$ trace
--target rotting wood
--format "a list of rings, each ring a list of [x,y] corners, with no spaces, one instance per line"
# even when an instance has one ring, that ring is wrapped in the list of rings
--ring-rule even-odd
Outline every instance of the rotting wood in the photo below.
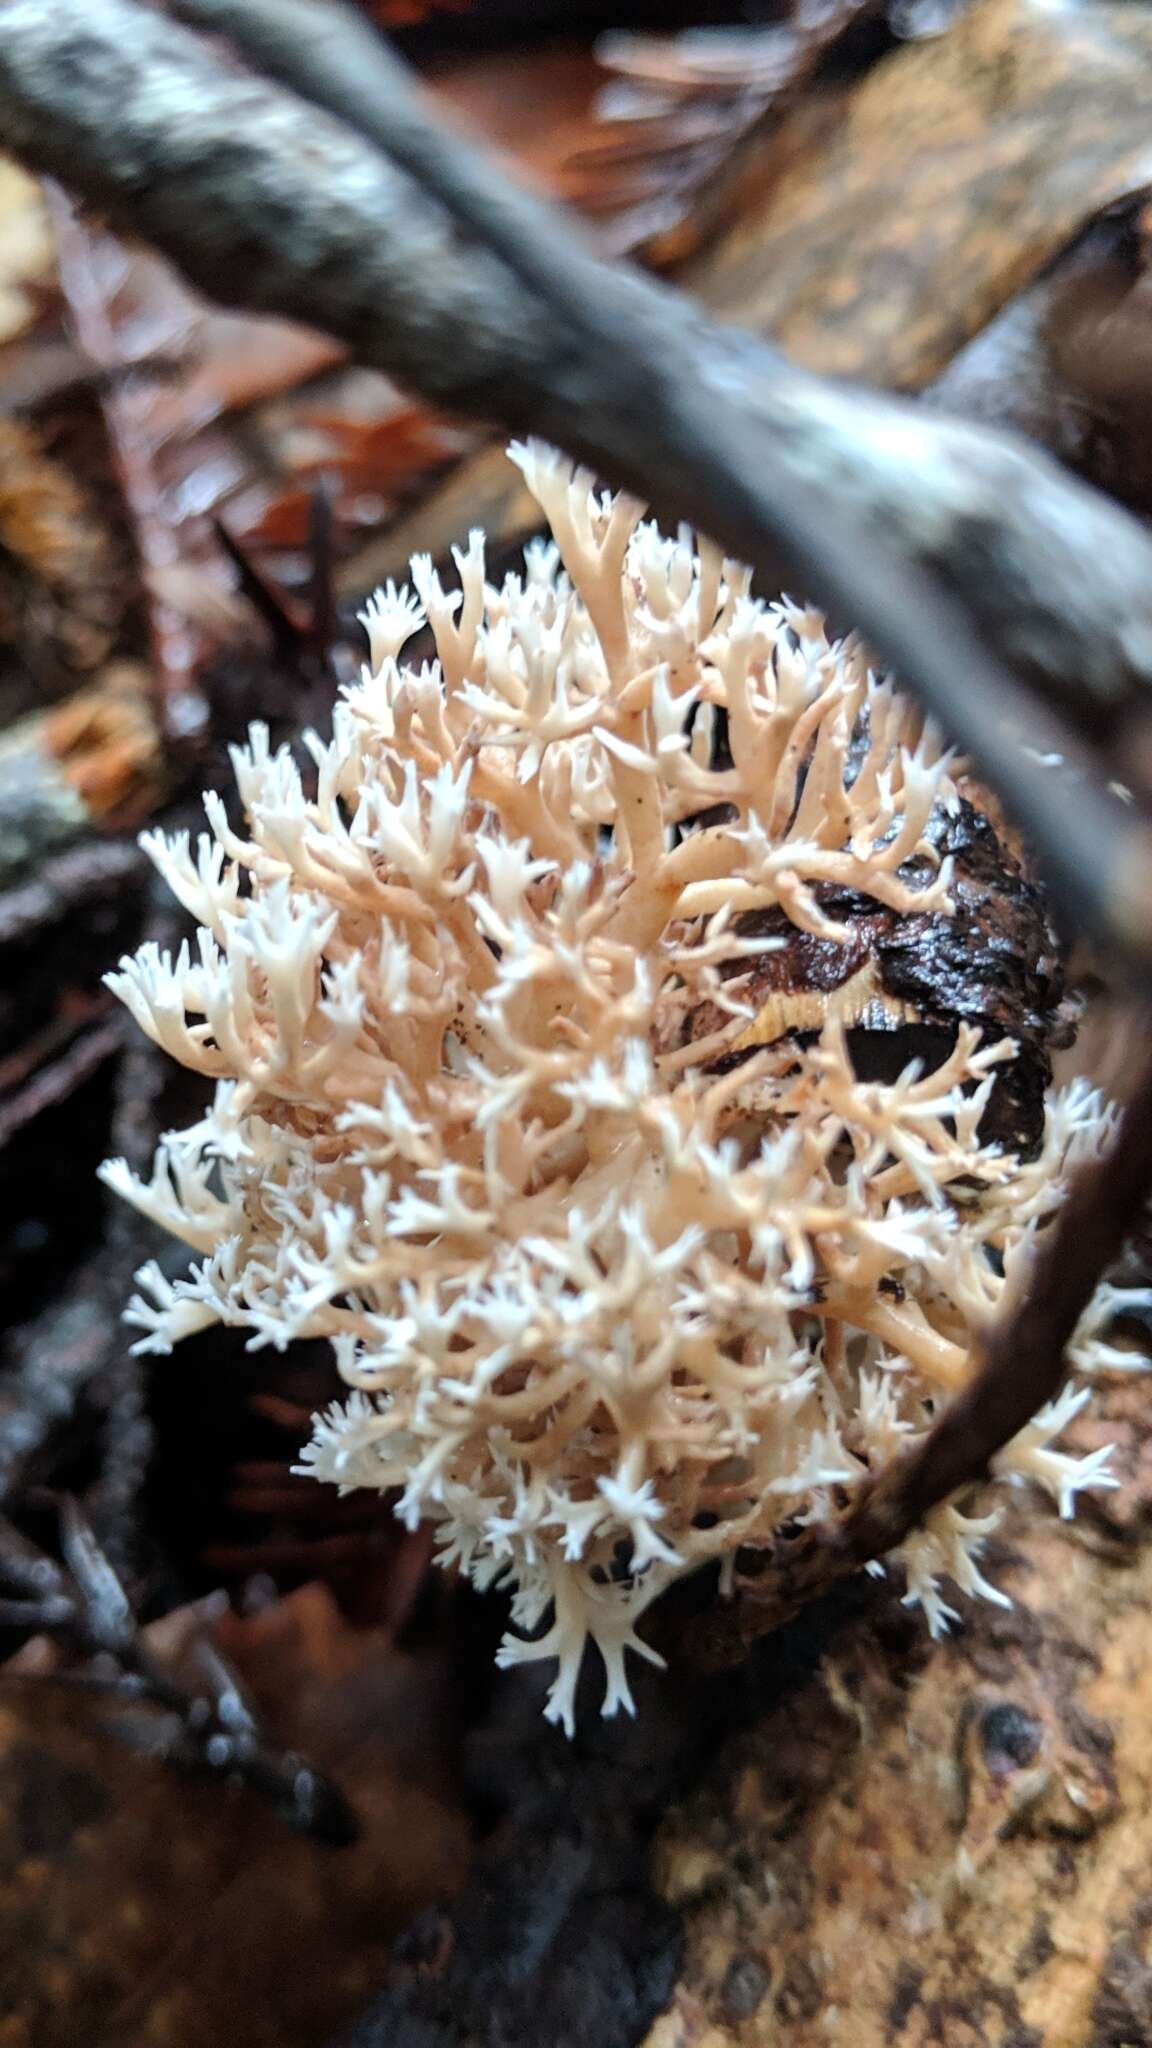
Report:
[[[829,1647],[818,1676],[730,1744],[664,1826],[653,1850],[658,1889],[685,1917],[685,1957],[677,1992],[643,2048],[836,2048],[1133,2048],[1152,2038],[1148,1832],[1152,1819],[1146,1703],[1152,1680],[1152,1562],[1146,1394],[1124,1381],[1104,1394],[1101,1429],[1123,1440],[1120,1495],[1102,1497],[1078,1523],[1063,1523],[1025,1497],[1010,1502],[989,1553],[989,1572],[1013,1607],[967,1606],[956,1633],[933,1646],[882,1586]]]

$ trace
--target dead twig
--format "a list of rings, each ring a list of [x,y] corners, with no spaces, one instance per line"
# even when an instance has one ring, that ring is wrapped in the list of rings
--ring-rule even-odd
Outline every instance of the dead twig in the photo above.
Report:
[[[35,1120],[47,1110],[68,1099],[82,1083],[123,1049],[126,1033],[123,1018],[115,1014],[99,1017],[99,1009],[108,1007],[93,1001],[92,1009],[97,1012],[96,1022],[86,1018],[79,1029],[66,1020],[48,1026],[31,1048],[22,1049],[26,1059],[42,1053],[37,1069],[19,1085],[0,1095],[0,1147],[6,1145],[18,1130]]]
[[[1005,438],[803,375],[758,341],[710,323],[669,288],[598,261],[556,211],[522,193],[424,114],[414,82],[360,18],[312,0],[184,0],[181,12],[223,28],[340,120],[222,62],[197,37],[130,0],[0,0],[0,116],[9,145],[157,243],[213,296],[317,322],[440,406],[552,438],[675,518],[688,517],[775,582],[783,559],[806,588],[862,631],[980,763],[1036,845],[1066,912],[1145,974],[1152,970],[1152,904],[1142,883],[1152,855],[1152,826],[1100,783],[1097,761],[1077,730],[1089,717],[1112,722],[1152,680],[1152,540],[1118,509]],[[1061,717],[1012,676],[1015,668],[1074,713]],[[1076,782],[1075,799],[1044,757],[1055,753]]]
[[[39,860],[34,876],[0,893],[0,947],[18,943],[109,896],[139,888],[147,871],[144,857],[134,844],[120,840],[89,837],[71,848]]]
[[[61,1538],[67,1570],[34,1547],[10,1524],[0,1524],[0,1582],[6,1581],[15,1597],[0,1598],[0,1624],[45,1633],[92,1663],[66,1677],[104,1692],[127,1709],[146,1709],[143,1717],[120,1716],[110,1726],[130,1745],[163,1761],[246,1786],[270,1801],[292,1828],[330,1846],[346,1846],[358,1837],[359,1825],[341,1790],[297,1755],[279,1752],[266,1740],[235,1673],[206,1635],[193,1645],[201,1688],[189,1689],[169,1672],[142,1636],[126,1591],[74,1500],[64,1499],[61,1512]]]
[[[295,602],[257,568],[250,555],[220,519],[213,519],[214,534],[236,573],[238,589],[261,620],[269,636],[276,665],[305,689],[321,695],[332,690],[332,654],[339,635],[331,499],[319,486],[310,494],[308,528],[309,578],[305,603]],[[303,712],[303,697],[298,708]]]
[[[97,1468],[86,1493],[86,1507],[111,1558],[122,1569],[138,1550],[138,1499],[152,1445],[141,1360],[133,1354],[120,1316],[133,1273],[158,1246],[154,1230],[118,1204],[112,1208],[97,1256],[87,1259],[32,1321],[9,1328],[4,1344],[0,1407],[0,1504],[19,1498],[33,1468],[51,1467],[53,1438],[70,1438],[74,1421],[95,1432],[99,1448]],[[0,1067],[0,1144],[76,1091],[102,1064],[115,1062],[109,1146],[141,1166],[151,1158],[163,1117],[162,1091],[167,1071],[162,1054],[112,1009],[101,988],[88,989],[81,983]],[[119,926],[123,939],[135,940],[142,917],[146,933],[162,943],[178,942],[181,915],[164,899],[157,883],[146,889],[142,854],[119,841],[99,841],[57,856],[38,879],[0,897],[0,940],[30,953],[46,925],[63,920],[113,892],[129,890],[127,921]],[[103,965],[98,936],[92,975]],[[14,972],[26,972],[18,952]]]

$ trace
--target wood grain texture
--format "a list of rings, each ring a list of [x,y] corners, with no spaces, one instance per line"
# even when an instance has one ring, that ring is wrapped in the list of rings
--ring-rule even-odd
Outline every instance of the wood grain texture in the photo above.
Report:
[[[1152,1497],[1145,1390],[1124,1382],[1091,1427],[1119,1440],[1123,1488],[1069,1526],[1025,1500],[1010,1504],[990,1557],[990,1577],[1014,1599],[1012,1609],[968,1608],[957,1634],[933,1647],[884,1589],[830,1647],[817,1678],[734,1743],[665,1826],[654,1851],[659,1886],[686,1914],[686,1960],[674,2002],[647,2036],[644,2048],[1008,2048],[1134,2048],[1152,2038],[1152,1754],[1146,1732],[1152,1689]]]

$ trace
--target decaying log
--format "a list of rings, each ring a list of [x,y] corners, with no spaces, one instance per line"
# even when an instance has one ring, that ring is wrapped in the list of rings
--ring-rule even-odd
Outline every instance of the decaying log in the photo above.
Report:
[[[195,4],[181,10],[232,32],[340,121],[222,60],[203,41],[131,0],[0,0],[0,122],[9,145],[163,248],[211,295],[317,322],[440,406],[554,439],[675,519],[686,516],[776,581],[782,556],[813,594],[860,628],[981,763],[1037,846],[1067,910],[1135,959],[1152,962],[1152,917],[1141,882],[1149,861],[1149,828],[1098,782],[1074,729],[1014,683],[1004,661],[1105,722],[1152,678],[1152,541],[1122,512],[1008,439],[801,375],[754,338],[711,324],[667,287],[597,261],[559,216],[517,190],[423,116],[412,80],[364,25],[334,6]],[[1042,756],[1055,751],[1082,780],[1071,804]]]
[[[990,1574],[1016,1604],[967,1609],[958,1632],[935,1646],[883,1589],[830,1646],[818,1676],[727,1747],[658,1837],[653,1862],[660,1891],[685,1914],[686,1954],[676,1998],[645,2039],[645,2048],[1027,2048],[1140,2048],[1151,2039],[1152,1783],[1147,1723],[1152,1684],[1152,1511],[1146,1391],[1129,1383],[1097,1426],[1122,1444],[1123,1489],[1070,1525],[1023,1499],[1009,1509],[990,1556]]]

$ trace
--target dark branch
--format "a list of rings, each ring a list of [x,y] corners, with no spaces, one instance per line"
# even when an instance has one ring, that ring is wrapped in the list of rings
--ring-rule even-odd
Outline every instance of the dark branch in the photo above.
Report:
[[[28,878],[0,892],[0,947],[21,943],[50,925],[115,893],[123,894],[140,885],[146,873],[145,858],[135,845],[121,840],[90,837],[64,851],[49,855],[40,854]]]
[[[520,192],[421,113],[416,85],[354,16],[307,0],[197,5],[198,17],[254,37],[299,90],[339,111],[342,122],[221,61],[195,36],[130,0],[0,0],[0,115],[7,144],[159,244],[212,296],[318,323],[438,405],[555,440],[674,519],[688,517],[775,582],[782,555],[804,588],[856,625],[980,762],[1037,846],[1065,910],[1147,972],[1152,965],[1152,906],[1142,885],[1152,851],[1150,829],[1094,778],[1095,761],[1072,727],[1011,677],[1015,667],[1080,715],[1111,716],[1152,679],[1152,542],[1128,516],[1013,442],[801,374],[754,338],[711,324],[674,291],[595,259],[558,213]],[[1078,782],[1074,797],[1039,757],[1058,752]]]
[[[203,1687],[189,1690],[158,1660],[141,1634],[128,1595],[75,1502],[64,1500],[60,1529],[67,1570],[29,1543],[12,1525],[0,1521],[0,1578],[20,1597],[0,1599],[0,1625],[48,1633],[84,1660],[97,1660],[66,1676],[107,1693],[124,1706],[147,1710],[142,1717],[113,1720],[110,1727],[136,1748],[180,1767],[245,1785],[270,1801],[293,1828],[329,1845],[343,1846],[358,1838],[358,1823],[340,1790],[297,1755],[277,1751],[266,1740],[236,1676],[207,1636],[194,1645]]]

